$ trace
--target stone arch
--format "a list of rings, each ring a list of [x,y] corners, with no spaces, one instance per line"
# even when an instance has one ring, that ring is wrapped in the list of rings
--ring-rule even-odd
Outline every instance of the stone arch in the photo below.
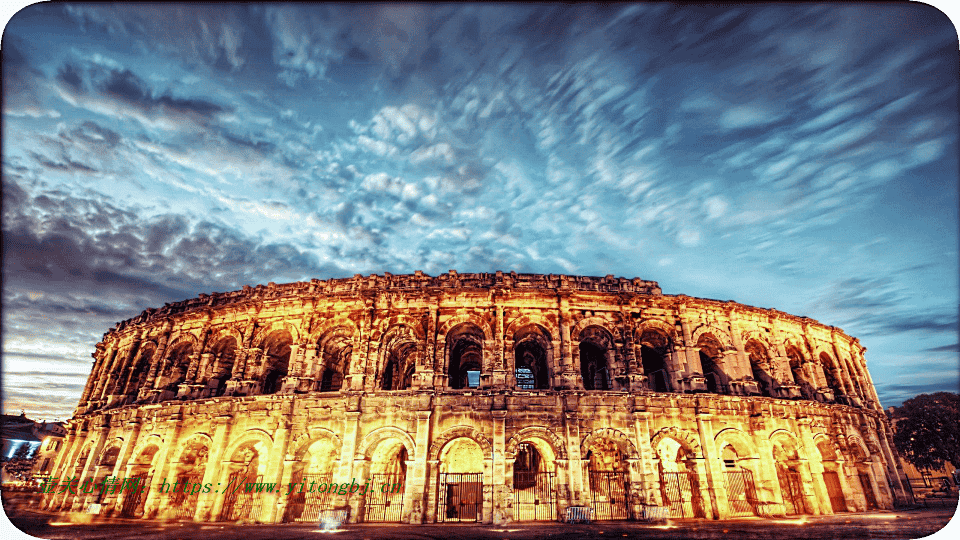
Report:
[[[446,430],[433,441],[428,456],[428,460],[435,460],[439,459],[441,450],[450,442],[455,439],[463,437],[468,438],[479,444],[485,457],[492,454],[492,442],[474,427],[461,425],[452,427]]]
[[[804,453],[804,448],[802,442],[796,435],[785,429],[779,429],[772,432],[769,438],[774,452],[774,458],[782,457],[784,461],[800,460]],[[780,449],[780,453],[778,457],[778,446]]]
[[[323,336],[334,329],[344,328],[348,330],[352,339],[359,342],[360,336],[360,330],[357,324],[347,316],[338,314],[336,316],[316,321],[313,325],[306,340],[307,343],[314,344],[319,344]]]
[[[412,337],[419,342],[425,341],[426,337],[422,319],[413,317],[405,313],[397,313],[388,317],[380,319],[374,323],[370,338],[371,342],[377,343],[381,343],[386,335],[390,333],[394,328],[401,327],[407,328],[411,333]]]
[[[744,432],[736,428],[727,428],[718,432],[715,437],[715,443],[717,450],[722,457],[724,447],[730,445],[735,451],[740,459],[751,458],[759,458],[759,453],[752,438]]]
[[[600,439],[607,439],[616,442],[622,454],[625,459],[634,459],[640,456],[635,446],[625,434],[618,430],[611,428],[602,428],[593,431],[586,435],[581,442],[581,456],[586,456],[589,449],[594,442]]]
[[[377,371],[380,389],[387,390],[400,390],[409,389],[412,385],[413,374],[423,342],[418,336],[416,329],[403,324],[396,324],[388,328],[382,335],[379,341],[380,346],[378,367]]]
[[[320,380],[318,388],[321,392],[340,390],[344,381],[350,372],[353,356],[358,344],[355,328],[350,326],[329,326],[318,337],[316,343],[316,351],[317,359],[314,366],[314,373],[307,373],[306,376],[315,378]]]
[[[105,444],[103,449],[98,457],[96,464],[98,466],[114,466],[119,458],[122,447],[123,439],[118,437],[108,444]]]
[[[808,368],[811,361],[804,351],[803,340],[798,336],[792,335],[784,340],[784,349],[791,373],[794,381],[800,389],[801,395],[804,399],[813,400],[816,396],[816,376],[809,373]]]
[[[640,336],[647,330],[657,331],[663,333],[670,341],[672,345],[682,342],[681,336],[677,334],[676,326],[669,323],[663,320],[657,319],[643,319],[635,327],[635,335]]]
[[[752,377],[756,381],[760,394],[770,397],[776,397],[775,392],[776,380],[772,373],[772,357],[770,345],[765,339],[751,337],[744,342],[744,352],[748,357],[752,372]]]
[[[437,329],[437,341],[438,345],[445,342],[448,335],[458,327],[464,324],[471,324],[477,327],[481,332],[485,341],[494,339],[495,331],[491,328],[490,321],[485,320],[481,315],[474,313],[460,313],[445,319],[440,323]]]
[[[641,325],[635,339],[635,346],[642,370],[647,379],[647,389],[656,392],[668,392],[672,390],[670,366],[668,364],[668,358],[673,351],[676,343],[674,339],[675,330],[664,329],[665,324],[655,321],[649,321]]]
[[[443,340],[438,342],[442,347],[444,359],[442,363],[444,371],[448,376],[449,386],[456,389],[479,387],[480,383],[480,376],[485,364],[484,353],[488,339],[484,332],[483,328],[470,321],[466,321],[458,324],[449,329],[443,336]]]
[[[224,325],[213,328],[207,340],[207,350],[202,352],[209,352],[213,345],[229,337],[235,338],[238,347],[242,346],[243,342],[243,333],[237,324],[226,324]]]
[[[726,331],[716,326],[707,324],[703,324],[694,329],[691,334],[691,340],[693,344],[697,343],[702,335],[707,334],[711,334],[719,342],[722,347],[722,352],[735,350],[730,334]]]
[[[570,330],[571,342],[577,342],[581,341],[581,333],[592,327],[597,327],[607,332],[610,337],[609,347],[614,348],[617,342],[622,342],[622,336],[616,323],[606,318],[595,316],[580,319]]]
[[[156,387],[171,393],[167,396],[161,396],[161,400],[176,395],[178,385],[185,382],[192,357],[197,354],[196,337],[191,334],[180,335],[176,340],[171,340],[171,344],[164,349],[164,358],[160,359],[162,363],[162,371],[158,374]]]
[[[293,347],[296,342],[295,334],[281,325],[272,325],[271,329],[262,336],[256,348],[261,349],[259,365],[247,366],[247,376],[253,376],[261,381],[260,389],[262,394],[273,394],[280,390],[282,381],[288,374]]]
[[[566,445],[562,439],[547,427],[533,426],[522,429],[510,437],[506,443],[504,452],[506,461],[510,461],[515,458],[519,444],[531,439],[539,439],[549,446],[557,459],[563,460],[567,459]]]
[[[506,356],[513,361],[508,363],[505,368],[514,372],[514,379],[518,388],[525,389],[549,389],[555,372],[554,363],[556,356],[550,333],[540,324],[532,323],[514,329],[510,341],[504,342],[508,347],[512,343],[512,349],[505,350]]]
[[[683,430],[672,426],[659,429],[651,438],[651,447],[655,450],[664,438],[671,438],[677,441],[684,449],[688,458],[696,459],[702,456],[701,446],[696,435],[688,430]]]
[[[390,426],[386,426],[374,430],[365,436],[359,445],[356,454],[356,459],[370,459],[373,452],[380,443],[388,439],[394,439],[399,440],[406,450],[409,459],[415,459],[416,453],[416,445],[414,439],[406,432],[396,427]]]
[[[516,336],[517,332],[528,327],[533,326],[540,327],[547,337],[552,340],[558,338],[560,331],[557,325],[542,314],[539,313],[535,314],[530,313],[526,314],[522,314],[510,320],[505,326],[504,337],[505,341],[516,341]]]
[[[869,460],[871,455],[869,447],[861,437],[857,435],[851,435],[846,437],[847,447],[847,453],[855,463],[861,463]]]
[[[293,439],[289,446],[292,452],[288,451],[284,458],[289,461],[300,459],[309,446],[318,440],[326,438],[332,440],[335,446],[338,457],[339,456],[342,443],[340,439],[334,431],[324,428],[316,427],[312,427],[301,433]]]
[[[135,448],[131,454],[132,458],[128,462],[128,466],[144,466],[153,467],[153,462],[156,458],[162,445],[163,441],[158,435],[152,434],[139,444]],[[149,455],[149,460],[145,460],[144,457]]]
[[[841,381],[841,376],[839,364],[836,358],[827,351],[820,348],[816,354],[816,361],[820,366],[825,378],[827,387],[833,392],[833,398],[835,399],[844,394],[844,388]]]
[[[273,438],[265,431],[259,428],[251,428],[244,432],[234,439],[234,441],[227,446],[227,450],[223,453],[224,462],[229,462],[240,447],[247,445],[252,442],[255,444],[263,444],[264,452],[268,452],[273,443]]]
[[[294,322],[286,320],[278,320],[266,324],[256,330],[253,342],[253,348],[263,349],[265,343],[271,336],[280,332],[285,331],[289,334],[291,340],[291,344],[295,344],[299,343],[299,337],[301,333],[299,325]]]
[[[617,360],[617,334],[604,325],[592,324],[587,324],[576,329],[576,333],[571,332],[571,342],[578,344],[574,353],[575,358],[574,365],[578,365],[583,387],[587,390],[614,390],[614,379],[616,374]],[[598,319],[594,317],[585,320]]]
[[[208,449],[213,447],[213,439],[209,434],[202,432],[197,432],[184,439],[177,447],[173,458],[170,463],[178,463],[186,450],[195,445],[205,445]]]
[[[128,402],[136,398],[137,392],[147,384],[147,380],[152,364],[163,360],[156,358],[157,354],[158,346],[157,342],[153,340],[146,340],[140,342],[136,356],[130,367],[130,371],[127,377],[127,383],[122,393],[127,396],[126,401]]]
[[[167,351],[186,342],[190,343],[195,351],[195,353],[198,346],[199,340],[198,336],[193,331],[181,329],[172,333],[168,342]]]

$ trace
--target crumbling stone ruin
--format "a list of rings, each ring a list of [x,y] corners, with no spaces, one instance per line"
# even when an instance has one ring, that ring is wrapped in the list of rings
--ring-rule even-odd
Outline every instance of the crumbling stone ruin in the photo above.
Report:
[[[663,294],[656,282],[637,279],[506,273],[450,273],[438,276],[389,274],[250,287],[173,303],[117,324],[96,347],[94,364],[53,476],[94,487],[107,478],[138,479],[149,490],[52,490],[42,504],[52,510],[87,510],[91,504],[103,514],[217,521],[315,521],[331,511],[345,512],[349,520],[412,522],[556,520],[570,507],[590,507],[595,519],[639,519],[659,513],[676,518],[826,514],[888,508],[909,497],[886,422],[857,339],[811,319],[737,303]],[[366,487],[322,493],[319,486],[344,481]],[[250,482],[278,488],[251,493],[231,487]],[[162,482],[181,486],[163,493]]]

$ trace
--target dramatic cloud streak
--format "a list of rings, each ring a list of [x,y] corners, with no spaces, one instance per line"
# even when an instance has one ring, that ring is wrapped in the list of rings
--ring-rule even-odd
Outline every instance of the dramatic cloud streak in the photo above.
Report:
[[[379,272],[514,271],[635,276],[658,280],[666,292],[734,300],[816,318],[861,338],[884,405],[895,405],[913,392],[957,389],[957,34],[942,13],[923,5],[782,5],[695,7],[668,5],[235,5],[37,4],[17,13],[4,34],[3,234],[5,407],[65,418],[75,405],[94,344],[107,328],[149,306],[251,284]],[[908,358],[912,366],[937,366],[939,378],[901,368]]]

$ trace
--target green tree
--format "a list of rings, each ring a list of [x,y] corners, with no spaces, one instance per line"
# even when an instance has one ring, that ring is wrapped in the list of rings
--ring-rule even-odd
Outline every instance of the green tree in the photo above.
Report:
[[[920,469],[938,469],[947,461],[960,467],[960,394],[945,392],[938,392],[931,394],[921,394],[904,402],[901,407],[894,409],[892,416],[895,423],[894,441],[901,456]]]

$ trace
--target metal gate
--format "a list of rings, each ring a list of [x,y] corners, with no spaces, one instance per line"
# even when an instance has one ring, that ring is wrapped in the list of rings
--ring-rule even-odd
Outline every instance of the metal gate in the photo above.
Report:
[[[482,497],[482,473],[440,473],[439,496],[440,507],[437,520],[441,522],[454,521],[479,521],[481,517]]]
[[[400,473],[376,473],[371,476],[371,482],[365,494],[364,522],[401,522],[404,492],[404,475]]]
[[[127,479],[128,484],[135,484],[136,488],[130,491],[125,491],[123,495],[123,500],[120,510],[120,514],[125,517],[142,517],[144,512],[144,507],[149,491],[151,478],[142,473],[141,475]]]
[[[870,478],[868,474],[862,472],[858,474],[859,479],[866,501],[866,509],[869,510],[876,509],[878,507]]]
[[[726,473],[726,487],[730,513],[730,517],[758,515],[757,509],[759,501],[757,497],[751,471],[747,470],[728,470]]]
[[[200,493],[192,489],[193,484],[202,482],[202,474],[191,474],[180,476],[176,478],[176,490],[171,495],[169,507],[173,509],[172,516],[175,519],[192,519],[197,509],[197,503]],[[185,489],[189,484],[189,488]]]
[[[777,469],[778,479],[784,504],[784,508],[786,515],[797,515],[806,514],[803,496],[801,478],[799,472],[789,469],[778,467]]]
[[[247,476],[246,472],[238,471],[231,474],[227,484],[229,488],[225,491],[223,505],[217,521],[258,520],[260,511],[262,499],[267,493],[257,492],[254,486],[248,491],[248,483],[262,483],[263,476],[259,475],[255,477]]]
[[[837,471],[824,471],[822,475],[831,502],[831,506],[834,513],[844,512],[848,511]]]
[[[629,519],[630,515],[628,499],[629,488],[628,481],[628,476],[627,472],[603,471],[589,471],[590,487],[594,519],[599,520],[610,520]]]
[[[514,501],[513,508],[515,521],[551,521],[556,519],[556,507],[554,489],[554,474],[547,472],[515,472],[513,483]]]
[[[334,493],[329,493],[327,488],[332,480],[332,474],[318,474],[304,475],[301,470],[292,477],[294,491],[290,493],[284,515],[283,522],[318,522],[322,511],[330,509],[333,501]],[[319,489],[322,484],[324,488],[322,493]]]
[[[670,518],[705,518],[705,512],[703,506],[697,474],[688,472],[673,472],[663,473],[661,480],[661,493],[664,504],[670,506]]]

